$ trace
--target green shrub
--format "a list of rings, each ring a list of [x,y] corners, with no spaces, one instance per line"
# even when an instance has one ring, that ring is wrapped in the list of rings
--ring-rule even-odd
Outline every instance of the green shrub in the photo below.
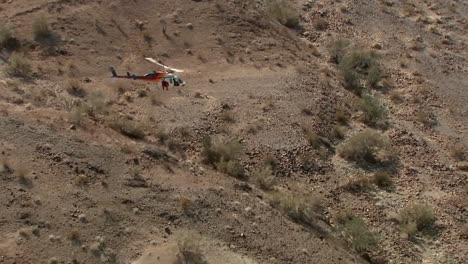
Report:
[[[49,27],[49,26],[45,17],[42,16],[34,20],[33,25],[33,31],[34,39],[38,41],[46,40],[52,37],[52,32]]]
[[[12,76],[21,77],[27,77],[32,73],[30,61],[26,58],[24,54],[15,52],[11,55],[9,59],[9,63],[6,67],[6,73]]]
[[[378,132],[370,129],[367,129],[354,135],[347,141],[340,146],[338,150],[339,155],[345,159],[357,162],[365,161],[374,163],[381,159],[388,157],[393,158],[390,152],[390,144],[387,138]]]
[[[402,209],[399,215],[399,219],[401,230],[411,237],[418,231],[422,231],[428,229],[432,227],[436,219],[431,208],[427,205],[423,204],[413,203]]]
[[[377,99],[376,98],[369,94],[364,94],[361,99],[360,104],[360,109],[363,111],[364,115],[363,117],[366,124],[374,126],[375,125],[384,125],[387,117],[387,111],[384,105]]]
[[[345,55],[347,51],[347,49],[350,44],[349,40],[338,38],[340,39],[335,39],[328,43],[327,48],[329,52],[331,61],[337,64],[339,64]]]
[[[377,238],[375,234],[369,230],[364,220],[358,217],[350,216],[346,216],[348,217],[342,219],[342,223],[341,228],[345,236],[348,240],[354,249],[359,253],[368,252],[372,250],[377,246],[378,242]]]

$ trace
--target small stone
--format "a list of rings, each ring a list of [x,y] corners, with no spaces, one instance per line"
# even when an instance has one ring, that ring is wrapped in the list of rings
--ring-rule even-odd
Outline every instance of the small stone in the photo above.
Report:
[[[80,214],[78,217],[78,218],[82,223],[86,223],[87,222],[86,215],[84,214]]]
[[[73,124],[68,128],[71,130],[76,130],[76,126]]]
[[[247,207],[244,209],[246,212],[249,212],[253,209],[251,207]]]
[[[139,214],[139,210],[140,212],[139,208],[133,208],[133,213],[135,214]]]
[[[188,29],[193,30],[193,28],[194,28],[192,23],[187,23],[186,26]]]
[[[216,208],[215,211],[217,213],[221,213],[222,211],[222,209],[220,208]]]

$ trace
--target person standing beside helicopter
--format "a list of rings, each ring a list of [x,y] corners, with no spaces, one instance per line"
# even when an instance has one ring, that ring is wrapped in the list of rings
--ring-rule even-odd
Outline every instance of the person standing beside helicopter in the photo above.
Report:
[[[168,90],[169,86],[169,82],[165,79],[163,79],[162,82],[162,89],[164,90]]]

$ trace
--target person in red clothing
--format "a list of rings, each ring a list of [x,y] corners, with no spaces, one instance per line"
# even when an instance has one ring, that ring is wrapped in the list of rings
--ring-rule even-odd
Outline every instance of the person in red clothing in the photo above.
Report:
[[[162,89],[164,90],[168,90],[169,86],[169,82],[167,82],[164,78],[162,81]]]

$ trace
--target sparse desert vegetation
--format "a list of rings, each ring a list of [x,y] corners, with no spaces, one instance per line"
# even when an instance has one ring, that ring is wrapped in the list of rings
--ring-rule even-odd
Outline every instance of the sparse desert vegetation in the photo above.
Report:
[[[381,161],[387,158],[392,158],[391,147],[388,139],[377,131],[371,129],[367,129],[363,131],[358,133],[357,133],[350,138],[340,146],[339,151],[340,156],[346,159],[351,161],[360,162],[364,161],[374,163],[380,160]]]
[[[414,236],[417,232],[429,230],[433,225],[436,219],[432,210],[428,205],[419,203],[410,204],[404,208],[400,211],[398,221],[399,219],[401,231],[408,235],[410,237]]]
[[[268,7],[270,15],[279,22],[287,27],[295,29],[299,28],[300,24],[299,16],[294,8],[288,1],[282,0],[271,0],[273,1],[269,1],[269,5]]]
[[[238,178],[246,178],[245,170],[238,160],[238,157],[241,153],[242,147],[239,143],[235,141],[231,141],[227,143],[213,143],[211,137],[206,137],[203,141],[203,149],[202,156],[205,163],[212,165],[218,170],[231,176]]]
[[[467,6],[460,1],[429,0],[425,1],[289,1],[285,0],[173,1],[169,7],[163,0],[119,1],[35,1],[17,0],[0,3],[0,16],[6,19],[0,26],[0,228],[0,263],[221,263],[226,264],[291,263],[467,263],[466,200],[467,147],[466,58],[468,49],[465,40]],[[169,78],[170,89],[161,89],[161,77],[165,68],[144,59],[151,58],[174,69],[185,85],[178,86]]]
[[[51,38],[52,36],[52,31],[51,31],[47,20],[44,16],[40,16],[33,21],[33,23],[32,27],[34,39],[38,41],[44,41]]]
[[[145,137],[144,127],[143,124],[138,121],[132,120],[126,117],[113,117],[109,124],[110,127],[128,137],[136,139],[141,139]]]
[[[343,230],[344,235],[349,242],[355,250],[359,253],[369,252],[376,248],[378,241],[377,236],[373,232],[369,230],[366,224],[363,219],[352,215],[342,215],[338,220],[341,230]]]
[[[14,52],[10,57],[8,61],[9,63],[6,68],[6,73],[12,76],[19,77],[28,78],[32,70],[31,64],[29,60],[24,54]]]

